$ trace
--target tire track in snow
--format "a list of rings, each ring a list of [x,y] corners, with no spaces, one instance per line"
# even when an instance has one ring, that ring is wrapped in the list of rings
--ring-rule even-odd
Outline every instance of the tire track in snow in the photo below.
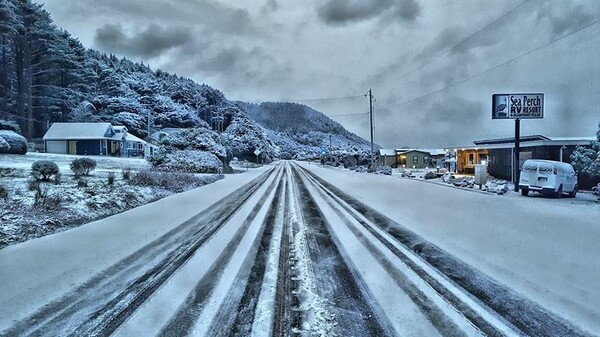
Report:
[[[387,320],[361,280],[347,263],[335,242],[328,227],[326,217],[320,210],[300,175],[297,166],[293,165],[293,175],[298,197],[300,201],[301,217],[300,231],[294,233],[296,238],[294,247],[295,251],[299,249],[304,239],[313,275],[311,275],[314,291],[323,301],[322,305],[334,315],[319,318],[325,327],[335,326],[334,331],[321,331],[319,326],[306,326],[307,320],[303,316],[302,325],[302,330],[308,330],[312,333],[342,336],[393,336]],[[304,314],[310,315],[315,313],[308,312]],[[300,305],[302,309],[302,296]]]
[[[278,176],[271,183],[264,194],[256,204],[233,238],[228,243],[202,279],[195,286],[169,322],[161,330],[157,336],[164,337],[194,335],[204,335],[195,329],[201,316],[211,309],[213,305],[220,305],[214,316],[209,317],[210,322],[202,325],[203,329],[209,331],[211,336],[222,336],[229,331],[236,317],[235,312],[244,294],[242,291],[248,283],[253,263],[258,257],[257,253],[260,243],[265,235],[269,236],[265,229],[268,217],[276,211],[278,202],[278,197],[281,191],[281,180]],[[224,275],[240,243],[252,225],[261,227],[253,241],[252,247],[245,258],[231,283],[228,287],[229,291],[223,298],[217,300],[218,303],[210,303],[220,282],[224,282]],[[263,209],[268,198],[276,185],[274,196],[269,206],[265,220],[259,224],[255,223],[258,214]]]
[[[273,173],[271,169],[184,223],[176,227],[159,238],[88,281],[67,295],[45,306],[29,317],[19,322],[4,332],[8,336],[28,335],[33,336],[78,335],[85,333],[100,336],[108,335],[113,331],[148,297],[200,247],[206,240],[232,216],[235,212]]]

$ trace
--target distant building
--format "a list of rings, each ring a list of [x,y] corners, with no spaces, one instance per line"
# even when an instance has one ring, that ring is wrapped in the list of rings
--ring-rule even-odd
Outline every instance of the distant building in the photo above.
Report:
[[[449,149],[456,152],[456,161],[458,173],[473,173],[475,164],[483,164],[487,165],[488,173],[497,178],[512,181],[514,153],[514,137],[482,140],[474,141],[475,146],[469,146]],[[574,151],[577,146],[590,146],[593,137],[548,137],[541,135],[520,136],[519,168],[521,168],[524,161],[528,159],[542,159],[567,162],[571,162],[570,156]],[[593,185],[595,182],[585,177],[579,177],[579,187],[586,188]]]
[[[383,165],[394,167],[417,168],[431,168],[436,167],[438,161],[444,158],[445,152],[443,149],[423,149],[402,148],[398,149],[379,149],[380,161]]]
[[[43,138],[45,152],[52,153],[82,155],[93,155],[104,156],[108,155],[117,156],[144,156],[151,153],[147,143],[141,139],[128,133],[126,126],[113,126],[109,123],[53,123]]]
[[[394,149],[380,149],[379,152],[381,165],[387,166],[394,167],[397,165],[396,152]]]

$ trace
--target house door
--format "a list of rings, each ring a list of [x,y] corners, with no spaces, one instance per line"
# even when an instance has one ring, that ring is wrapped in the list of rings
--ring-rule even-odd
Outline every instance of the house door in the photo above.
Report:
[[[71,154],[77,154],[77,141],[68,141],[68,153]]]
[[[111,155],[120,156],[119,145],[119,143],[117,142],[111,142],[111,146],[110,153]]]

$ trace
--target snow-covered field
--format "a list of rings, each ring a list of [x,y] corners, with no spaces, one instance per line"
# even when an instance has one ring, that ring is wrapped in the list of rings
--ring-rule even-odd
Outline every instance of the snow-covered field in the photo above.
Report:
[[[366,174],[301,163],[281,162],[255,169],[135,209],[64,232],[0,249],[0,279],[4,287],[0,295],[0,333],[11,335],[145,335],[176,336],[189,335],[218,336],[279,335],[374,336],[412,335],[416,336],[479,335],[591,336],[600,331],[600,291],[595,287],[600,275],[597,243],[600,238],[600,208],[591,199],[553,199],[489,194],[390,176]]]
[[[122,158],[91,156],[97,163],[96,169],[89,175],[77,180],[69,166],[71,162],[81,156],[35,153],[29,153],[25,155],[0,155],[0,184],[8,193],[7,198],[0,198],[0,248],[13,243],[20,242],[64,230],[154,201],[174,193],[167,189],[155,186],[139,186],[124,178],[122,173],[124,169],[131,170],[131,176],[139,171],[150,168],[146,160],[137,158]],[[57,163],[62,177],[57,185],[54,181],[40,183],[41,188],[47,195],[47,201],[36,205],[35,200],[36,191],[29,188],[31,164],[39,160],[47,160]],[[218,178],[209,174],[203,177],[199,175],[198,179],[208,184]],[[113,174],[115,178],[112,184],[107,183],[109,174]],[[78,185],[80,179],[86,182],[86,186]]]

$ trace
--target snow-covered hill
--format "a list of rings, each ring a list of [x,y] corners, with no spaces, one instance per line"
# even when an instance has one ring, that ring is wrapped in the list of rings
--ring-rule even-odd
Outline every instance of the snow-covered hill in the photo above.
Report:
[[[258,106],[230,101],[217,89],[174,74],[151,69],[148,65],[87,49],[67,32],[57,27],[44,7],[29,0],[8,0],[0,2],[0,33],[1,37],[0,50],[0,120],[16,121],[27,138],[41,138],[47,129],[48,122],[110,122],[116,125],[125,125],[132,134],[141,138],[163,128],[198,128],[219,133],[222,145],[242,150],[241,155],[252,153],[257,149],[268,154],[271,159],[282,154],[290,158],[318,157],[320,147],[329,145],[329,135],[332,135],[332,144],[335,149],[354,152],[365,147],[365,141],[322,114],[305,106],[288,103],[264,103]]]

